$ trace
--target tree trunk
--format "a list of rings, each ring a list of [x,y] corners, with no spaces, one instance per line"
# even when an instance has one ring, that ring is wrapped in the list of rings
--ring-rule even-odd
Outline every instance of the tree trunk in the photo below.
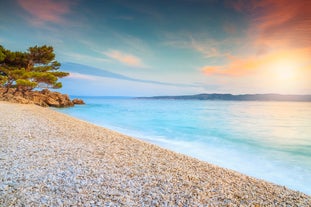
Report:
[[[30,60],[27,65],[26,70],[28,73],[30,71],[33,66],[34,65],[32,60]]]

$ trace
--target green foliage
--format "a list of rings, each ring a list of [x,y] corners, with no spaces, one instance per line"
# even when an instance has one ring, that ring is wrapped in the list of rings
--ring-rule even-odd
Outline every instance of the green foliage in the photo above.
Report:
[[[46,65],[49,64],[50,64],[50,62],[54,60],[55,56],[54,52],[53,51],[53,47],[44,45],[45,46],[37,47],[39,46],[31,47],[28,49],[30,58],[33,62],[33,63]]]
[[[4,60],[6,56],[5,53],[4,49],[0,44],[0,63]]]
[[[52,88],[56,89],[62,87],[62,84],[57,79],[65,77],[70,74],[69,73],[58,71],[60,67],[60,63],[55,60],[55,55],[53,47],[44,45],[45,46],[37,46],[31,47],[25,52],[21,52],[19,51],[13,52],[4,48],[4,47],[0,45],[0,86],[5,86],[7,89],[12,88],[17,88],[17,90],[21,90],[22,92],[29,91],[37,87],[48,88]]]
[[[17,86],[27,87],[32,88],[36,87],[38,84],[37,82],[33,82],[29,80],[25,79],[17,79],[16,82]]]
[[[62,87],[62,83],[61,82],[57,82],[53,87],[54,89],[58,89]]]
[[[5,76],[1,76],[0,74],[0,86],[3,86],[8,80],[9,79]]]

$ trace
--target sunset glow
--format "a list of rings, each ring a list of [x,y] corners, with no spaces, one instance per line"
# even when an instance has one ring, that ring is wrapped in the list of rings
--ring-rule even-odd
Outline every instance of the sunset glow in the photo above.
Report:
[[[277,61],[274,65],[271,66],[275,68],[277,78],[284,81],[290,81],[290,80],[295,78],[295,72],[297,72],[298,68],[298,64],[293,61],[287,60],[279,60],[281,61]]]
[[[90,90],[95,95],[176,95],[206,93],[281,93],[310,94],[311,87],[311,1],[299,0],[268,0],[252,1],[246,0],[190,1],[186,0],[174,1],[142,1],[138,0],[128,1],[102,1],[14,0],[0,2],[0,44],[11,50],[26,50],[29,46],[45,44],[52,45],[60,62],[81,64],[80,67],[62,69],[79,75],[66,79],[62,90],[67,93],[89,95]],[[92,76],[94,80],[110,79],[105,81],[93,81],[83,78]],[[76,85],[87,87],[74,90]],[[110,73],[117,74],[111,79]],[[117,89],[109,89],[117,84]],[[94,68],[88,71],[83,68]]]

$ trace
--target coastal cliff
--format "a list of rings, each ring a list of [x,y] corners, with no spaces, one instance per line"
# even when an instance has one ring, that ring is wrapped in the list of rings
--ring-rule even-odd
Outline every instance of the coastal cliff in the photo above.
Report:
[[[45,89],[41,91],[31,91],[23,93],[21,92],[14,92],[13,90],[9,90],[6,94],[5,89],[1,88],[0,89],[0,100],[3,101],[7,101],[13,103],[29,104],[33,104],[38,105],[44,107],[70,107],[75,105],[76,104],[84,104],[84,101],[80,99],[76,99],[70,100],[69,96],[66,94],[62,94],[58,92],[54,92],[50,91],[47,89]]]

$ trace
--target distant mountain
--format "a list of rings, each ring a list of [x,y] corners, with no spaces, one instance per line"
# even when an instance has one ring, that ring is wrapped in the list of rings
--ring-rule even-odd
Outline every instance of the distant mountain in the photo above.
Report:
[[[216,100],[235,101],[292,101],[307,102],[311,102],[311,95],[292,95],[270,94],[243,94],[239,95],[225,94],[220,94],[215,93],[211,94],[200,94],[194,95],[172,96],[165,96],[143,97],[139,97],[139,99],[167,99],[188,100]]]

